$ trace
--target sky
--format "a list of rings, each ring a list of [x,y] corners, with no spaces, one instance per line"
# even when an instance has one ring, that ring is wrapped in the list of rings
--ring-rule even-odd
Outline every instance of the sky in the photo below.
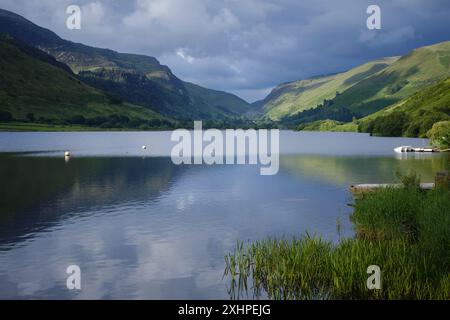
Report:
[[[65,39],[103,48],[110,48],[117,51],[144,54],[156,57],[163,64],[168,65],[179,78],[210,88],[231,92],[251,102],[263,98],[278,84],[320,75],[344,71],[360,64],[377,58],[404,54],[415,48],[443,41],[450,40],[450,0],[392,0],[388,1],[370,0],[205,0],[0,0],[0,8],[15,12],[37,24],[52,30]],[[66,10],[69,5],[78,5],[81,9],[81,30],[71,30],[66,27],[67,16]],[[379,5],[381,12],[381,30],[369,30],[366,25],[368,5]]]

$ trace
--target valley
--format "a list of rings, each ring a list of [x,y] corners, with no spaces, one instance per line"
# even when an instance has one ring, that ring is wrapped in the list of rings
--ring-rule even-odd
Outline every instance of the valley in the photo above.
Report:
[[[375,135],[390,136],[426,137],[433,124],[450,120],[449,92],[450,62],[450,41],[443,42],[418,48],[402,56],[385,57],[364,63],[345,72],[314,77],[281,84],[275,87],[266,98],[251,104],[235,95],[225,92],[206,88],[180,79],[170,69],[151,56],[118,52],[64,40],[50,30],[41,27],[12,12],[0,10],[0,130],[27,130],[38,131],[75,130],[164,130],[182,127],[192,128],[192,120],[203,120],[206,128],[273,128],[303,130],[368,132]]]

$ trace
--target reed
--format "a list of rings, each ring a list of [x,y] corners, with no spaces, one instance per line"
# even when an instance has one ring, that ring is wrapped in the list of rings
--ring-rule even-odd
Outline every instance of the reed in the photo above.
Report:
[[[342,239],[336,244],[313,235],[307,234],[293,239],[278,239],[272,238],[245,244],[240,241],[234,251],[226,256],[225,275],[231,278],[230,298],[237,298],[250,291],[255,298],[260,297],[263,293],[272,299],[450,299],[450,192],[444,188],[425,192],[421,191],[412,184],[405,183],[405,188],[392,188],[382,189],[366,194],[355,202],[355,208],[351,219],[355,226],[356,237],[348,239]],[[378,265],[381,270],[382,288],[378,290],[369,290],[366,285],[368,275],[365,271],[369,265]]]

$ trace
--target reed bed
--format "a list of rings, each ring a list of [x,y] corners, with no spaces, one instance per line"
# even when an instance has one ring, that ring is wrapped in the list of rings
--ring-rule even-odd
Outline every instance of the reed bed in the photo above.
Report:
[[[231,281],[230,292],[231,298],[239,298],[250,292],[255,298],[266,296],[271,299],[450,299],[450,192],[446,189],[439,189],[425,192],[418,190],[415,177],[409,178],[405,177],[403,188],[386,188],[369,193],[356,200],[351,220],[355,226],[356,234],[354,238],[340,240],[337,244],[309,234],[290,239],[267,239],[246,244],[238,242],[236,249],[225,257],[225,276],[230,276]],[[366,283],[369,276],[366,272],[368,265],[378,265],[381,270],[381,289],[368,290]]]

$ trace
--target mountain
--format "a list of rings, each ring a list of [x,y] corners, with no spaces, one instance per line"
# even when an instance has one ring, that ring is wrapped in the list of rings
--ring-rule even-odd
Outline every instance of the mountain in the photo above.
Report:
[[[232,115],[237,116],[246,114],[248,112],[252,109],[246,101],[242,99],[235,95],[221,91],[214,90],[205,88],[195,84],[187,82],[184,82],[186,89],[193,99],[199,103],[203,102],[215,109],[215,112],[219,112],[224,115]]]
[[[116,52],[112,50],[93,47],[65,40],[49,30],[38,26],[18,15],[8,11],[0,9],[0,32],[6,33],[28,44],[44,51],[59,61],[69,66],[74,73],[79,75],[80,79],[103,91],[108,91],[123,100],[134,104],[138,104],[170,117],[188,119],[210,119],[218,116],[225,117],[240,115],[252,109],[251,105],[240,99],[230,94],[200,87],[193,95],[188,89],[191,85],[184,82],[174,75],[168,67],[160,64],[156,58],[143,55]],[[225,107],[221,106],[221,101],[226,101],[231,104]],[[217,96],[218,102],[213,98]]]
[[[435,123],[443,121],[450,121],[450,77],[435,85],[427,87],[400,101],[379,111],[357,120],[351,122],[345,123],[339,121],[327,119],[301,124],[298,129],[310,131],[353,131],[366,132],[380,136],[395,136],[426,137],[428,132]]]
[[[360,117],[370,114],[397,102],[426,87],[437,83],[450,75],[450,41],[419,48],[401,57],[386,58],[370,62],[357,67],[346,72],[297,81],[283,84],[274,89],[264,101],[259,103],[269,118],[280,119],[284,117],[293,117],[301,118],[299,112],[315,108],[325,100],[330,100],[326,108],[336,110],[345,108],[355,116]],[[306,113],[311,121],[319,119],[311,117],[311,113]]]
[[[388,135],[400,136],[425,137],[428,131],[432,128],[433,124],[437,122],[450,120],[450,77],[435,85],[428,87],[397,103],[383,109],[362,119],[358,120],[359,131],[365,132],[369,132],[375,135],[379,135],[390,136]]]
[[[278,119],[287,115],[291,115],[307,109],[313,108],[326,99],[331,99],[335,97],[337,92],[342,93],[356,83],[370,76],[387,67],[398,59],[398,57],[386,58],[367,63],[342,73],[315,77],[308,79],[285,83],[278,86],[262,101],[257,102],[269,118]]]
[[[142,120],[162,119],[161,115],[149,109],[122,102],[107,94],[80,81],[69,67],[44,52],[5,34],[0,34],[0,113],[10,113],[16,120],[24,120],[28,118],[41,118],[47,121],[56,121],[67,120],[80,115],[87,118],[115,116],[125,116],[129,118],[138,118]]]

